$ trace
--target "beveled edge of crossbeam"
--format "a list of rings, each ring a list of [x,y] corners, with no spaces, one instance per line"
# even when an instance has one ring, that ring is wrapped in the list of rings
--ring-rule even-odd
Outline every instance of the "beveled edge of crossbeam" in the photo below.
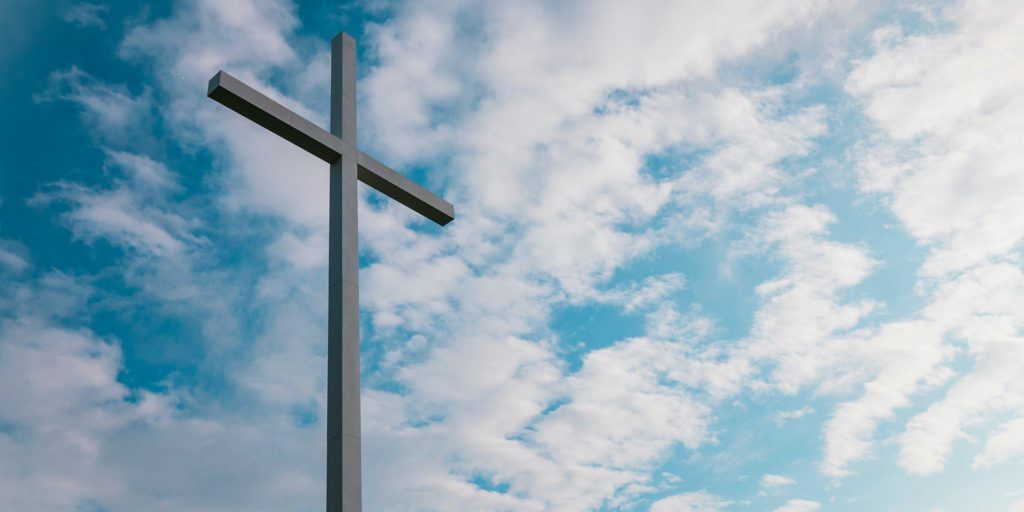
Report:
[[[454,206],[450,203],[430,192],[411,180],[391,169],[365,153],[360,152],[358,158],[358,179],[439,225],[443,226],[454,220]]]
[[[245,84],[229,74],[221,70],[209,80],[207,96],[314,155],[328,163],[333,163],[343,154],[355,155],[355,148],[320,127]]]

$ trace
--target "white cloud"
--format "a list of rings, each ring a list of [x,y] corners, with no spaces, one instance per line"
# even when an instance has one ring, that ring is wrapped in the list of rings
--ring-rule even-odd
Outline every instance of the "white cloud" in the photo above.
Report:
[[[56,71],[50,74],[48,87],[33,99],[38,102],[46,102],[59,100],[72,102],[78,105],[82,122],[92,129],[102,142],[109,144],[139,146],[148,142],[152,122],[153,100],[150,92],[147,88],[140,95],[135,95],[123,86],[105,83],[73,65],[67,71]]]
[[[66,21],[82,27],[96,27],[104,30],[107,26],[104,16],[110,9],[110,5],[100,4],[95,4],[87,2],[79,2],[68,7],[61,12],[61,17]]]
[[[121,54],[130,59],[159,62],[166,72],[155,76],[168,98],[163,119],[179,142],[192,147],[217,148],[218,155],[213,171],[223,170],[211,178],[218,186],[219,200],[234,213],[258,213],[281,217],[306,232],[312,229],[326,231],[328,215],[326,190],[328,181],[326,166],[319,160],[207,98],[204,85],[219,70],[223,69],[305,117],[322,124],[329,114],[325,111],[313,111],[269,84],[270,71],[283,69],[300,73],[319,64],[303,66],[288,39],[298,25],[294,4],[284,0],[262,0],[254,2],[198,0],[178,5],[172,16],[136,27],[127,34],[121,44]]]
[[[198,221],[169,211],[167,194],[178,188],[172,173],[160,163],[141,155],[115,151],[107,151],[107,162],[123,171],[129,179],[114,180],[114,186],[109,188],[91,188],[64,181],[53,184],[53,190],[36,195],[30,200],[30,204],[45,205],[58,201],[68,203],[72,208],[63,216],[77,237],[90,242],[101,238],[115,245],[152,255],[165,257],[177,255],[204,241],[192,233],[198,226]]]
[[[162,163],[143,155],[122,151],[106,150],[107,165],[115,166],[123,171],[136,186],[144,191],[175,192],[181,190],[181,186],[177,183],[177,177]]]
[[[18,391],[0,394],[0,490],[0,508],[30,512],[64,509],[157,510],[173,501],[175,508],[212,512],[238,506],[248,510],[277,510],[298,505],[312,508],[322,505],[323,423],[300,427],[293,420],[294,393],[317,410],[322,403],[322,386],[303,385],[320,358],[295,363],[284,394],[273,388],[286,364],[275,362],[276,375],[260,375],[267,350],[257,350],[254,356],[241,358],[248,369],[236,372],[243,391],[251,378],[259,378],[260,408],[251,414],[246,407],[210,398],[209,391],[198,386],[178,387],[172,377],[148,389],[129,389],[121,380],[125,355],[118,340],[102,338],[84,325],[101,304],[109,308],[112,297],[72,276],[51,271],[38,278],[10,279],[0,292],[0,389]],[[174,268],[166,282],[152,282],[172,305],[176,288],[196,285],[174,281],[199,277]],[[153,256],[139,254],[125,258],[127,267],[144,266]],[[211,312],[221,306],[215,298],[202,297],[197,301]],[[271,327],[266,334],[280,347],[285,336]],[[284,314],[278,306],[266,319],[272,327]],[[150,351],[163,349],[148,340],[140,348]],[[226,286],[213,286],[219,294],[235,293]],[[175,257],[155,261],[157,267],[166,267]],[[293,336],[300,332],[293,325],[281,330]],[[189,309],[190,316],[203,315],[194,303]],[[214,330],[208,339],[223,343]],[[133,299],[153,299],[142,292]],[[308,310],[308,305],[294,304],[295,309]],[[321,331],[307,338],[322,340]],[[303,319],[299,327],[317,324]]]
[[[757,286],[756,290],[763,302],[755,316],[750,339],[736,349],[736,357],[771,361],[775,364],[770,376],[770,383],[785,393],[794,393],[804,386],[824,379],[826,370],[838,368],[852,348],[842,335],[856,326],[876,305],[866,300],[847,303],[838,295],[842,290],[859,284],[877,264],[863,249],[827,239],[828,226],[836,221],[834,215],[822,206],[791,205],[782,210],[769,213],[758,230],[757,243],[776,247],[785,267],[782,276]]]
[[[710,410],[686,391],[686,345],[678,342],[657,342],[635,338],[586,355],[581,371],[569,377],[566,384],[569,402],[533,424],[527,437],[560,466],[644,472],[673,444],[681,444],[692,450],[706,441]],[[610,495],[616,487],[610,482],[600,495]]]
[[[285,261],[296,267],[304,269],[316,269],[326,267],[328,259],[328,240],[324,233],[316,231],[311,233],[301,233],[285,232],[272,244],[268,247],[268,251],[272,256]]]
[[[775,509],[775,512],[813,512],[821,510],[821,506],[820,503],[814,501],[799,499],[793,499],[788,501],[783,505]]]
[[[1019,268],[1003,264],[977,268],[936,289],[937,300],[925,311],[934,321],[952,326],[952,335],[967,342],[969,355],[973,361],[973,370],[956,379],[942,398],[935,402],[925,411],[912,418],[900,438],[900,463],[912,473],[928,474],[940,471],[944,466],[946,456],[965,425],[995,411],[1020,411],[1024,406],[1024,389],[1016,378],[1024,369],[1024,341],[1020,334],[1024,326],[1024,276]]]
[[[79,312],[93,291],[62,274],[49,274],[31,285],[12,283],[5,287],[0,308],[0,387],[19,392],[0,394],[0,454],[6,462],[0,469],[0,503],[4,509],[33,511],[76,508],[78,499],[91,495],[110,493],[119,483],[94,472],[100,462],[103,437],[109,429],[157,414],[163,409],[160,397],[138,396],[134,403],[128,401],[130,391],[116,379],[123,360],[119,345],[101,339],[88,330],[66,328],[60,325],[62,318]]]
[[[180,226],[186,222],[179,217],[166,215],[158,211],[152,210],[137,202],[137,198],[123,190],[97,192],[81,187],[63,183],[58,193],[42,197],[64,199],[75,206],[67,216],[77,236],[88,242],[102,237],[122,246],[156,254],[175,254],[181,252],[185,246],[181,240],[170,232],[172,225]]]
[[[1018,418],[1002,424],[990,435],[983,452],[976,457],[972,466],[976,468],[989,467],[1014,458],[1024,456],[1024,418]]]
[[[761,479],[761,487],[775,487],[791,485],[797,483],[794,479],[785,476],[772,474],[764,474]]]
[[[731,503],[718,496],[700,491],[680,494],[664,498],[652,504],[649,512],[718,512],[726,509]]]
[[[650,276],[644,279],[642,283],[632,283],[626,287],[614,290],[607,295],[607,300],[623,303],[623,310],[628,313],[660,303],[672,294],[685,286],[685,277],[679,273],[669,273],[664,275]]]
[[[911,396],[920,391],[944,382],[951,376],[952,371],[941,365],[952,357],[954,348],[945,344],[942,329],[928,321],[909,321],[885,324],[867,340],[858,341],[859,358],[873,368],[875,377],[863,384],[863,394],[857,399],[840,404],[826,426],[824,459],[821,468],[825,474],[837,477],[846,475],[848,464],[867,455],[871,447],[874,432],[879,422],[893,417],[896,409],[909,405]]]
[[[46,510],[75,508],[77,499],[93,492],[106,493],[114,483],[93,474],[92,470],[98,459],[97,438],[108,425],[123,422],[133,409],[125,404],[128,392],[115,378],[122,355],[118,347],[99,340],[90,333],[55,328],[37,319],[6,319],[0,331],[0,367],[4,389],[19,389],[20,393],[4,393],[0,400],[3,429],[0,433],[0,454],[6,462],[0,472],[0,505],[9,510]],[[49,368],[60,368],[60,374],[49,373]]]
[[[0,267],[15,273],[19,273],[24,271],[31,267],[31,262],[24,245],[15,241],[0,239]]]
[[[809,406],[806,406],[796,410],[778,411],[773,420],[777,425],[782,426],[792,420],[796,420],[804,417],[814,412],[814,409]]]
[[[30,512],[101,506],[108,510],[154,510],[166,505],[170,494],[175,504],[192,510],[211,511],[240,506],[250,510],[278,510],[304,503],[312,507],[320,504],[321,480],[319,473],[308,469],[306,459],[316,461],[317,429],[297,430],[272,412],[273,418],[186,418],[178,410],[180,397],[139,391],[131,392],[117,380],[123,356],[117,344],[103,341],[87,330],[66,328],[41,319],[24,317],[5,320],[0,332],[0,369],[5,389],[19,389],[19,393],[6,393],[0,400],[4,428],[0,433],[0,454],[5,462],[0,468],[0,508]]]

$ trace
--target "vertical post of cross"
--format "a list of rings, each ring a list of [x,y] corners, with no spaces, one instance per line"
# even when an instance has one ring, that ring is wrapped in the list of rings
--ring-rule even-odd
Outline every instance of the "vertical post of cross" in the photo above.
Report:
[[[327,512],[361,512],[360,353],[358,282],[357,193],[358,154],[344,154],[330,166],[328,345],[327,443]],[[356,148],[356,44],[353,38],[343,32],[332,39],[331,94],[331,109],[330,128],[331,133]]]

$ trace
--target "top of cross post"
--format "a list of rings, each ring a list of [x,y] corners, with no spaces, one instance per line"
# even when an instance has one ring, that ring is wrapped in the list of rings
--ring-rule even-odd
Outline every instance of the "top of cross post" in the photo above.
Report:
[[[356,42],[354,38],[345,31],[340,32],[333,38],[332,43],[337,44],[339,43],[347,46],[356,47]]]

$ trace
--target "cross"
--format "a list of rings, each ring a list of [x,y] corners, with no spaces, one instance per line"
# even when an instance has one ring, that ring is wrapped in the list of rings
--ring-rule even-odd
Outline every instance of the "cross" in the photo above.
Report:
[[[356,42],[342,31],[332,41],[330,133],[220,70],[209,82],[208,96],[330,164],[328,342],[327,447],[327,512],[361,512],[360,383],[358,286],[357,179],[442,226],[454,219],[453,206],[358,149],[356,131]]]

